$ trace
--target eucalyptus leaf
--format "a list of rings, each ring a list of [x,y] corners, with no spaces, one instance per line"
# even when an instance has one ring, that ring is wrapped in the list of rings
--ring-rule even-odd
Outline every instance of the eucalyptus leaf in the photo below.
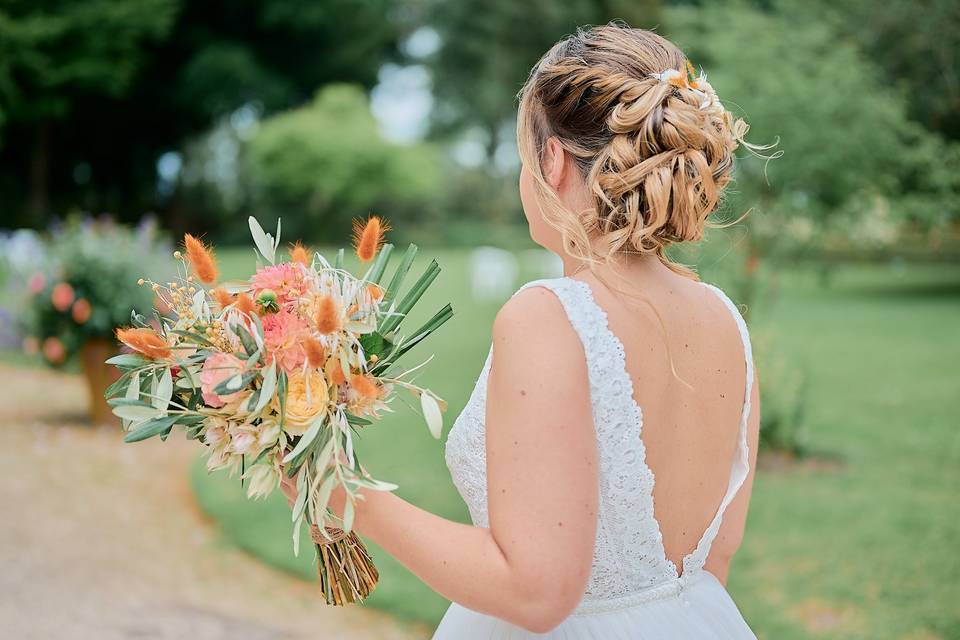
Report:
[[[273,265],[275,261],[275,246],[272,237],[264,231],[256,219],[251,215],[248,220],[249,227],[255,244],[262,257]]]
[[[307,430],[301,437],[294,449],[285,456],[282,461],[285,464],[291,461],[310,446],[319,433],[323,425],[323,421],[318,418]]]
[[[158,435],[162,435],[169,432],[172,427],[178,420],[180,416],[164,416],[166,417],[157,418],[144,423],[131,431],[124,437],[124,442],[130,443],[144,440]]]

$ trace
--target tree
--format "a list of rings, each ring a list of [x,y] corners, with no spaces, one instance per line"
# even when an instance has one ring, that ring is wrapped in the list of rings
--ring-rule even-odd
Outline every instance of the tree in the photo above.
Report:
[[[47,193],[54,123],[66,121],[74,114],[77,102],[92,96],[105,96],[116,99],[124,95],[143,63],[145,44],[163,38],[169,31],[179,4],[179,0],[94,0],[83,2],[63,0],[42,0],[38,1],[8,0],[0,9],[0,101],[5,120],[28,130],[32,139],[29,165],[30,189],[27,208],[34,213],[43,213],[47,207]]]
[[[265,215],[282,217],[287,237],[301,237],[311,241],[341,239],[352,219],[374,213],[387,217],[400,225],[418,220],[422,211],[437,197],[440,187],[439,158],[431,147],[423,144],[404,146],[388,143],[381,137],[362,88],[350,85],[330,85],[319,92],[310,104],[272,116],[264,121],[247,149],[257,211]]]
[[[516,96],[533,65],[553,44],[579,27],[606,23],[615,19],[624,20],[637,27],[652,28],[660,23],[660,0],[572,0],[565,2],[550,0],[532,0],[525,2],[506,0],[462,0],[440,2],[431,22],[442,38],[441,48],[429,59],[437,102],[434,118],[436,135],[443,136],[457,133],[471,127],[480,127],[485,134],[488,160],[492,163],[503,130],[510,130],[516,114]]]
[[[87,17],[75,27],[75,36],[50,44],[57,54],[81,62],[74,41],[90,42],[92,47],[108,47],[110,41],[127,38],[133,27],[118,35],[103,26],[110,11],[123,16],[165,17],[171,23],[164,33],[157,30],[122,52],[114,50],[103,58],[121,67],[126,59],[138,61],[125,84],[108,82],[113,92],[80,92],[70,85],[62,92],[73,108],[55,121],[48,174],[51,209],[62,210],[75,205],[96,211],[109,210],[134,219],[144,210],[173,208],[182,219],[191,218],[194,225],[204,212],[157,195],[156,159],[215,125],[218,120],[244,104],[256,104],[265,115],[308,101],[318,87],[332,82],[349,81],[368,88],[374,85],[382,62],[397,55],[397,41],[410,28],[397,0],[369,0],[359,3],[348,0],[210,0],[184,3],[177,13],[178,0],[90,0],[80,2],[45,0],[34,2],[8,0],[0,21],[0,32],[33,33],[37,22],[72,19],[76,12]],[[28,183],[29,171],[23,160],[31,144],[29,123],[20,115],[11,115],[4,99],[0,111],[8,116],[0,159],[0,199],[7,203],[24,202],[22,184]],[[23,67],[0,59],[0,81],[23,92],[23,104],[32,108],[37,96],[23,90]],[[12,223],[41,224],[43,219],[22,214],[15,205],[9,215]],[[5,38],[0,51],[18,47],[13,39]],[[32,59],[28,49],[19,58]]]

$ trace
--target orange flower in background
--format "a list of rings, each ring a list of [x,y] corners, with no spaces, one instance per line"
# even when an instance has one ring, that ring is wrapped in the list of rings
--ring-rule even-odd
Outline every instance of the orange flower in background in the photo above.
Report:
[[[73,288],[67,283],[58,283],[53,289],[51,293],[51,302],[56,309],[61,312],[65,312],[69,310],[75,299],[75,294]]]
[[[299,263],[306,267],[310,267],[310,262],[309,253],[305,247],[298,241],[290,246],[289,253],[291,261]]]
[[[323,296],[318,303],[316,318],[316,322],[317,330],[323,334],[328,334],[338,330],[340,326],[339,317],[339,309],[335,300],[330,296]]]
[[[121,328],[116,330],[116,336],[119,341],[134,350],[153,359],[163,359],[169,357],[171,353],[170,347],[164,339],[164,338],[151,329],[145,328]]]
[[[218,274],[217,265],[211,249],[205,245],[202,241],[190,234],[184,234],[184,244],[187,254],[187,258],[195,274],[203,283],[212,284],[216,281]]]
[[[72,309],[72,319],[78,324],[85,324],[90,317],[92,310],[90,303],[85,298],[79,298],[74,302]]]
[[[41,293],[46,284],[46,280],[43,274],[38,272],[33,274],[28,281],[28,289],[30,293],[35,295]]]
[[[66,359],[66,350],[61,340],[56,337],[49,337],[44,340],[42,347],[42,352],[47,361],[55,365],[61,364]]]
[[[379,216],[370,216],[364,224],[359,220],[354,221],[353,240],[356,253],[361,262],[368,262],[372,260],[383,243],[384,239],[384,234],[391,229]]]
[[[323,347],[318,340],[312,337],[308,337],[303,342],[303,347],[307,357],[307,361],[310,367],[317,368],[321,367],[324,363],[326,354]]]
[[[378,397],[380,393],[379,387],[371,380],[367,376],[360,374],[355,374],[351,376],[350,386],[358,393],[365,398],[370,399],[374,399]]]

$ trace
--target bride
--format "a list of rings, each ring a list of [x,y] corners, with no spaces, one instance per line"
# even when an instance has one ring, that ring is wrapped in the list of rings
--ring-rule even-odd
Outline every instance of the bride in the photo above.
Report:
[[[614,639],[755,638],[724,587],[731,559],[741,543],[752,483],[758,431],[758,393],[745,323],[728,297],[664,254],[669,244],[698,240],[731,175],[734,153],[748,127],[725,110],[711,87],[674,44],[649,31],[609,25],[582,31],[557,43],[535,66],[520,96],[518,137],[523,162],[519,190],[533,240],[562,257],[565,277],[528,283],[503,306],[494,323],[491,353],[468,403],[449,434],[445,456],[455,483],[471,512],[473,526],[445,520],[390,493],[369,491],[358,504],[353,527],[389,552],[436,591],[453,602],[433,637],[443,639],[548,637]]]

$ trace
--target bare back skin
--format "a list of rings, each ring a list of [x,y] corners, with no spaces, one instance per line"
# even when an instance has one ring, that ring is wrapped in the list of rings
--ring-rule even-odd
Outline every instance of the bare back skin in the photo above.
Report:
[[[654,507],[667,557],[682,571],[682,558],[691,552],[712,519],[726,491],[744,402],[746,375],[742,339],[729,309],[713,291],[701,283],[676,274],[657,262],[644,261],[642,265],[628,266],[614,274],[607,272],[597,275],[585,269],[573,277],[589,283],[597,303],[606,311],[610,328],[624,345],[627,369],[633,383],[634,397],[643,414],[642,438],[646,451],[646,461],[655,476]],[[705,568],[725,583],[730,561],[741,542],[753,480],[759,424],[759,405],[756,384],[748,426],[751,473],[728,509]],[[671,355],[677,376],[670,371]],[[660,314],[661,324],[650,305]]]

